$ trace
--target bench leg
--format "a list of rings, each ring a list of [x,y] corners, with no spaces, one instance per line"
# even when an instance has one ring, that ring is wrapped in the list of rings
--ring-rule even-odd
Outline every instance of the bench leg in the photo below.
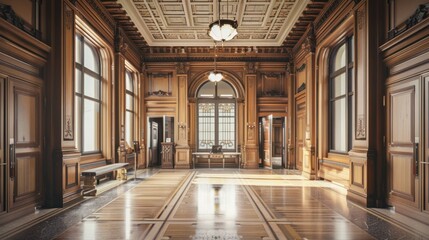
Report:
[[[83,194],[85,196],[95,196],[97,191],[96,188],[96,183],[97,181],[95,176],[86,176],[84,177]]]
[[[127,170],[124,168],[120,168],[122,169],[115,170],[117,171],[116,178],[118,180],[127,180]]]

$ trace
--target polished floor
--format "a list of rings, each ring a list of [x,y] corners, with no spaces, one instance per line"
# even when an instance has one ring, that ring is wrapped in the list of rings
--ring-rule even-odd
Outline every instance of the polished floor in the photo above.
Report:
[[[295,171],[198,169],[200,170],[162,170],[154,172],[137,181],[132,181],[109,192],[102,193],[86,202],[93,208],[83,205],[59,214],[55,220],[43,222],[13,237],[17,239],[33,239],[37,238],[50,239],[183,239],[428,239],[429,235],[426,231],[401,224],[373,210],[362,208],[346,200],[344,189],[334,184],[323,181],[310,181],[305,179]]]

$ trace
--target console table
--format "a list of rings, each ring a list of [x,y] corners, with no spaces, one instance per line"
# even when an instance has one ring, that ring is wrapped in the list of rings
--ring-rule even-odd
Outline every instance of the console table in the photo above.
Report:
[[[210,169],[210,165],[211,159],[222,159],[222,166],[224,169],[225,165],[225,158],[234,157],[238,157],[238,166],[240,169],[241,163],[241,153],[239,152],[225,152],[219,153],[201,152],[194,152],[193,154],[192,152],[193,159],[192,157],[193,165],[194,170],[195,168],[196,158],[201,157],[207,158],[208,160],[208,166]]]

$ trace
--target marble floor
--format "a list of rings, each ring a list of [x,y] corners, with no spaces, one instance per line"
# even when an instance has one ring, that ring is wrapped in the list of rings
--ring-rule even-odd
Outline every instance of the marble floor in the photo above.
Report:
[[[189,239],[429,239],[429,232],[425,226],[403,224],[377,211],[360,207],[346,200],[345,190],[337,185],[324,181],[310,181],[305,179],[296,171],[280,170],[199,169],[195,170],[163,170],[148,172],[138,180],[129,181],[111,190],[106,191],[13,236],[12,239]]]

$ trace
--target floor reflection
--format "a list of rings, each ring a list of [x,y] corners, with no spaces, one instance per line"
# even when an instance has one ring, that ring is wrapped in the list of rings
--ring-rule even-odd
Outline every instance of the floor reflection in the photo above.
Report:
[[[71,228],[58,238],[70,238],[79,239],[83,238],[156,239],[285,239],[401,239],[425,238],[378,217],[346,200],[345,191],[334,184],[322,181],[309,181],[298,175],[279,175],[272,171],[260,170],[247,171],[243,170],[202,170],[193,172],[163,171],[144,181],[134,188],[98,210],[85,220]]]

